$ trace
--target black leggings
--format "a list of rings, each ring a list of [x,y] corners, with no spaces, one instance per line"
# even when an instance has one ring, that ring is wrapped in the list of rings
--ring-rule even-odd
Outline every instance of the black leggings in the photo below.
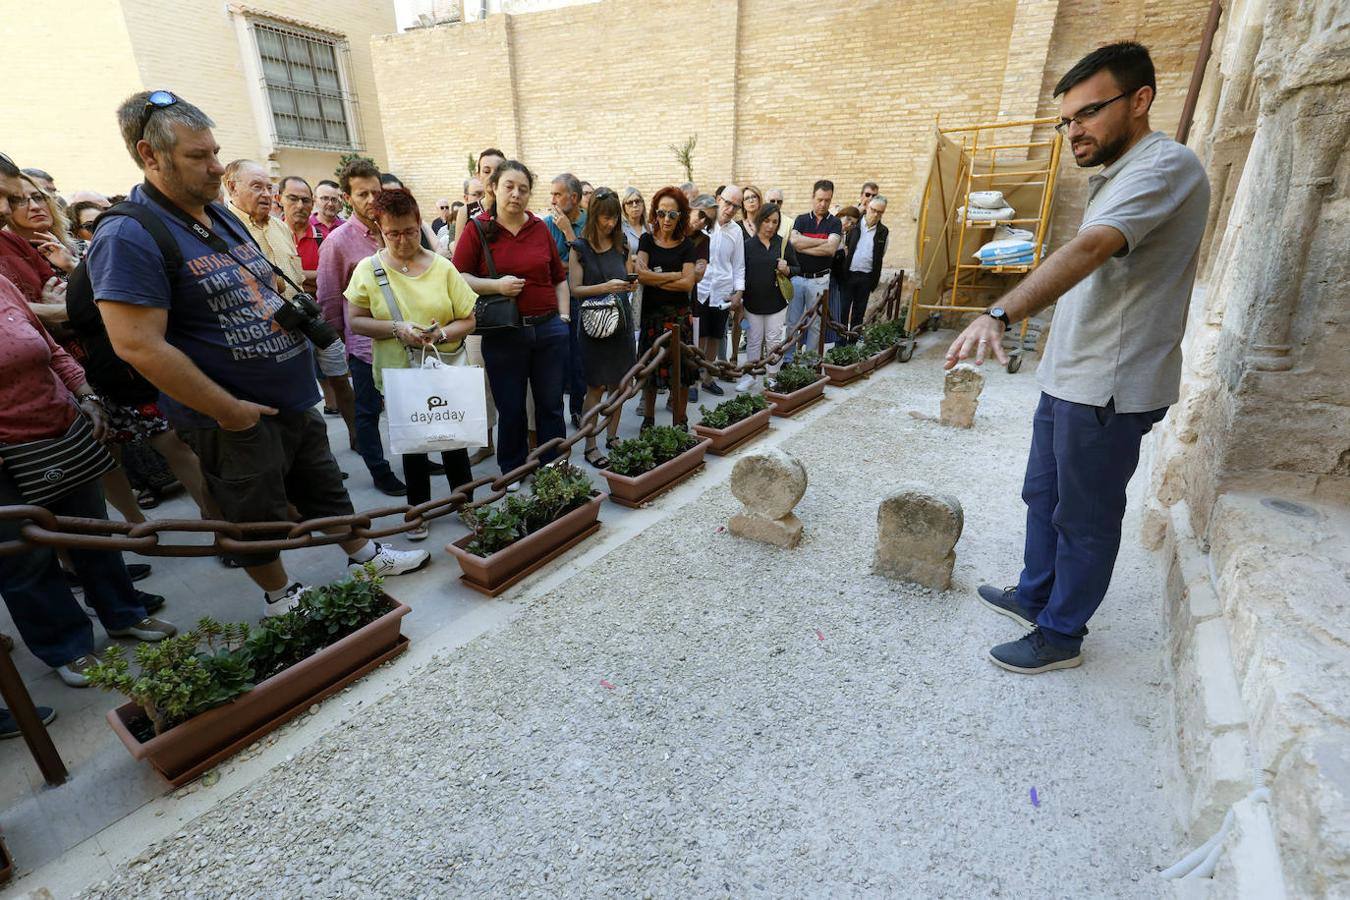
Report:
[[[431,499],[430,490],[430,464],[428,454],[404,454],[402,458],[405,481],[407,486],[407,498],[410,505],[418,505]],[[442,452],[441,457],[447,480],[452,489],[473,480],[467,448]]]

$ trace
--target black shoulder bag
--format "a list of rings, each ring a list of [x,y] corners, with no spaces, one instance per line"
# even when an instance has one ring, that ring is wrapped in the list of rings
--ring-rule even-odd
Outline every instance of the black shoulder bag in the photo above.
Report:
[[[502,332],[519,327],[521,321],[516,299],[500,294],[484,294],[477,297],[474,312],[476,322],[475,333],[481,335]],[[495,280],[498,276],[483,226],[475,217],[469,219],[477,231],[489,277]]]

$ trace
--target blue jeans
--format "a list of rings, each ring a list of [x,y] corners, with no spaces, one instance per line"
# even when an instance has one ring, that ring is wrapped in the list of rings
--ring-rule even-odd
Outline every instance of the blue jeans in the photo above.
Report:
[[[33,654],[53,669],[94,651],[94,632],[88,616],[73,595],[53,549],[44,547],[0,558],[0,592],[24,643]],[[94,609],[105,628],[111,630],[129,627],[147,615],[127,572],[120,552],[103,550],[69,550],[70,559],[84,587],[86,602]],[[98,480],[81,485],[44,507],[59,516],[106,519],[106,505]],[[0,472],[0,506],[24,503],[11,477]],[[0,542],[18,538],[20,522],[0,521]]]
[[[1022,493],[1027,509],[1024,563],[1017,590],[1017,600],[1027,609],[1046,638],[1055,644],[1076,649],[1087,632],[1086,625],[1101,603],[1109,585],[1121,538],[1121,524],[1126,506],[1126,487],[1137,465],[1142,438],[1166,414],[1166,407],[1139,413],[1116,413],[1113,401],[1101,408],[1067,401],[1042,393],[1033,423],[1033,436]]]
[[[540,445],[556,437],[564,437],[566,432],[562,401],[569,349],[569,329],[559,316],[542,324],[482,335],[482,351],[486,372],[498,410],[497,437],[497,457],[501,472],[506,473],[523,464],[528,453],[527,432],[526,390],[532,391],[534,402],[537,438]],[[549,461],[557,454],[548,454],[542,460]]]
[[[569,410],[571,414],[579,416],[583,413],[584,400],[587,389],[581,357],[579,338],[579,330],[581,326],[580,307],[580,299],[571,298],[570,303],[571,322],[569,326],[569,339],[565,386],[565,390],[569,398]]]
[[[391,466],[385,458],[379,428],[379,418],[383,408],[383,397],[375,386],[371,364],[349,354],[348,360],[354,393],[356,443],[358,452],[373,477],[392,472]]]
[[[829,281],[824,277],[813,279],[794,275],[791,279],[794,290],[793,297],[789,305],[786,326],[787,332],[791,332],[797,325],[805,314],[817,304],[822,293],[828,289]],[[820,319],[816,318],[803,337],[798,339],[797,344],[814,350],[818,345]],[[791,361],[793,346],[786,356],[786,361]]]

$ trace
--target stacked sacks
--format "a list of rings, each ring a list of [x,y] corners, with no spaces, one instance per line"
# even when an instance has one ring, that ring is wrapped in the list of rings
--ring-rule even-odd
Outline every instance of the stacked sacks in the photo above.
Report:
[[[973,256],[985,267],[1031,265],[1035,257],[1035,246],[1032,241],[1020,238],[1005,238],[991,241],[983,245]]]
[[[984,222],[1005,221],[1014,218],[1016,214],[1014,209],[1007,204],[1001,191],[976,191],[969,194],[969,207],[965,206],[959,207],[956,214],[970,222]]]

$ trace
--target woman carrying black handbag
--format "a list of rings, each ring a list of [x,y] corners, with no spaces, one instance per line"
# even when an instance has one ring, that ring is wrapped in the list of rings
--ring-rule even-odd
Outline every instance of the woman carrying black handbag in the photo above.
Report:
[[[585,411],[599,404],[606,392],[612,397],[620,388],[622,379],[635,363],[634,323],[630,299],[635,288],[634,261],[623,230],[619,198],[612,189],[603,187],[595,189],[581,237],[573,243],[569,266],[570,293],[581,301],[580,345],[583,373],[587,387]],[[594,436],[588,436],[585,446],[585,460],[597,468],[606,468],[609,462],[600,453]],[[619,422],[617,410],[607,424],[606,451],[617,436]]]
[[[507,159],[492,173],[491,184],[496,201],[493,211],[474,218],[456,245],[453,264],[481,300],[474,312],[482,335],[481,351],[498,412],[497,459],[504,475],[523,464],[528,453],[526,399],[527,391],[533,396],[538,444],[566,436],[562,396],[569,341],[570,303],[565,269],[545,223],[527,210],[534,177],[522,163]],[[512,327],[509,306],[497,297],[515,301],[518,324]],[[546,463],[556,456],[556,451],[542,458]]]

